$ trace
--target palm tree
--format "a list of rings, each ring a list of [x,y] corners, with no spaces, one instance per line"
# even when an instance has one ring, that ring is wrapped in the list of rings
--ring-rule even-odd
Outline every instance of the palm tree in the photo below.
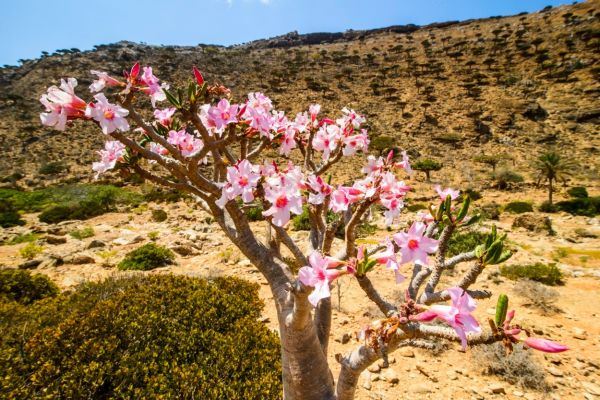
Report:
[[[566,177],[570,175],[573,167],[572,161],[566,159],[553,151],[552,151],[541,154],[535,162],[534,166],[538,173],[537,182],[538,187],[541,181],[548,181],[548,201],[550,205],[552,205],[553,185],[554,181],[560,180],[566,183]]]

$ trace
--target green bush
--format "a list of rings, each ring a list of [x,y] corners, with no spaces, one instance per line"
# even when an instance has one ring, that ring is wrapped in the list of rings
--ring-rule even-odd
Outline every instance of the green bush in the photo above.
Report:
[[[502,265],[500,268],[500,274],[505,277],[512,280],[524,279],[528,279],[548,285],[555,285],[563,283],[563,275],[559,268],[553,263],[549,264],[539,263],[529,264],[524,265],[520,264],[510,265]]]
[[[513,171],[506,169],[504,169],[499,171],[492,174],[492,178],[496,183],[497,188],[501,190],[505,190],[509,188],[511,183],[520,183],[524,181],[523,176]]]
[[[43,175],[50,175],[57,174],[64,171],[68,169],[68,167],[64,162],[60,161],[54,161],[56,162],[51,162],[43,164],[39,169],[38,172]]]
[[[430,179],[430,171],[438,171],[444,166],[440,162],[430,159],[424,158],[426,159],[420,159],[416,161],[412,164],[412,169],[424,172],[426,176],[427,181],[431,180]]]
[[[573,187],[567,190],[567,192],[571,197],[576,198],[588,198],[589,196],[586,188],[584,187],[579,186],[577,187]]]
[[[69,231],[70,236],[76,239],[81,240],[85,239],[86,238],[92,237],[96,234],[95,233],[92,227],[83,227],[85,228],[74,230],[70,232]]]
[[[544,201],[539,207],[539,211],[547,213],[554,213],[558,210],[555,204],[548,203],[550,202],[548,201]]]
[[[37,244],[33,242],[29,242],[26,246],[22,247],[19,251],[20,256],[28,260],[30,260],[34,258],[38,255],[43,251],[43,247],[38,245]]]
[[[493,220],[498,220],[501,213],[500,205],[494,202],[493,202],[482,205],[480,209],[482,217]]]
[[[279,399],[281,395],[281,369],[278,337],[258,320],[263,306],[257,295],[258,285],[234,278],[218,278],[212,281],[173,275],[155,275],[123,278],[112,278],[100,283],[87,283],[70,292],[26,307],[5,303],[0,305],[0,392],[10,399],[54,398],[69,399],[205,399]]]
[[[447,255],[450,257],[465,252],[473,251],[475,247],[484,242],[486,238],[486,234],[481,232],[472,230],[462,233],[454,234],[448,242],[448,250]]]
[[[105,208],[109,208],[115,205],[138,205],[144,200],[142,195],[127,189],[108,185],[80,184],[72,184],[74,185],[54,186],[32,191],[26,191],[0,188],[0,204],[4,201],[11,201],[16,209],[28,212],[39,212],[56,205],[73,205],[81,202],[92,201]]]
[[[8,200],[4,200],[0,199],[0,227],[5,228],[16,226],[21,226],[25,224],[25,221],[23,221],[20,214],[19,214],[12,201]]]
[[[264,218],[262,214],[263,210],[263,208],[261,204],[257,204],[249,207],[244,208],[244,212],[247,217],[250,221],[260,221],[264,220]]]
[[[172,251],[162,246],[157,245],[153,243],[148,243],[128,253],[122,261],[118,265],[119,270],[141,270],[145,271],[164,266],[172,263],[174,259],[174,255]]]
[[[39,274],[32,274],[28,271],[13,269],[0,269],[0,300],[7,301],[5,300],[14,301],[26,305],[43,298],[56,296],[59,292],[58,288],[47,276]]]
[[[164,210],[160,209],[154,209],[156,210],[152,210],[151,214],[152,216],[152,220],[155,222],[161,222],[165,221],[168,217],[168,215]]]
[[[377,151],[380,155],[394,147],[395,143],[395,139],[390,136],[383,135],[372,138],[370,144],[370,148]]]
[[[33,233],[26,233],[22,234],[19,234],[15,236],[9,240],[4,242],[1,242],[0,244],[5,245],[13,245],[17,244],[34,242],[39,239],[39,234]]]
[[[558,202],[555,205],[558,210],[563,211],[569,213],[573,215],[577,215],[593,217],[600,214],[600,196],[595,197],[581,198],[574,198],[569,200]]]
[[[531,204],[527,202],[519,201],[515,201],[509,203],[504,206],[504,210],[505,212],[509,212],[517,214],[519,214],[527,212],[532,212],[533,208]]]
[[[459,201],[463,202],[464,196],[468,196],[472,202],[480,199],[483,197],[481,193],[481,192],[471,188],[468,188],[462,192],[459,198]]]

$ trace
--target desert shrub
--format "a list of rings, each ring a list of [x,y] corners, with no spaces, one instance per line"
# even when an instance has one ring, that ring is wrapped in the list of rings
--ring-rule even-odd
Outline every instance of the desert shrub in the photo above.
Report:
[[[595,197],[581,198],[574,198],[569,200],[557,202],[555,205],[558,210],[566,212],[573,215],[576,215],[593,217],[600,214],[600,195]]]
[[[39,169],[38,172],[43,175],[50,175],[57,174],[64,171],[68,169],[68,167],[64,162],[60,161],[54,161],[56,162],[51,162],[43,164]]]
[[[19,252],[20,256],[28,260],[30,260],[34,258],[38,255],[43,251],[43,247],[38,245],[37,244],[33,242],[29,242],[29,243],[19,250]]]
[[[509,188],[512,183],[520,183],[524,181],[523,176],[513,171],[506,169],[502,169],[492,174],[492,178],[495,182],[497,188],[501,190],[505,190]]]
[[[11,200],[0,200],[0,227],[5,228],[24,225],[26,222],[22,220],[21,216]]]
[[[142,188],[143,197],[145,201],[150,202],[165,202],[169,203],[173,202],[177,202],[189,196],[187,196],[176,190],[169,190],[153,186],[148,187],[150,188]]]
[[[261,204],[256,204],[249,207],[244,208],[244,212],[247,217],[250,221],[262,221],[264,218],[262,214],[263,210],[263,208]]]
[[[74,231],[69,232],[69,235],[74,238],[80,240],[82,240],[86,238],[92,237],[96,234],[95,233],[92,227],[85,227],[81,229],[72,230]]]
[[[406,209],[410,212],[416,212],[418,211],[427,209],[427,205],[426,205],[422,203],[413,203],[406,205]]]
[[[481,214],[484,218],[494,220],[498,220],[501,213],[501,210],[500,205],[494,202],[493,202],[482,205],[480,209],[481,213]]]
[[[390,136],[383,135],[372,138],[369,147],[372,149],[377,151],[380,155],[394,147],[395,143],[395,139]]]
[[[13,269],[0,269],[0,300],[5,301],[15,301],[21,304],[27,305],[44,298],[56,296],[59,292],[58,288],[47,276],[40,274],[32,274],[28,271]]]
[[[486,238],[486,234],[475,230],[471,230],[463,233],[458,233],[452,236],[448,243],[448,256],[453,256],[464,252],[473,251],[475,247],[484,242]]]
[[[558,299],[558,292],[541,284],[541,283],[530,280],[523,280],[516,283],[513,289],[514,292],[527,300],[526,306],[527,305],[537,308],[545,315],[552,314],[560,311],[555,303]]]
[[[263,305],[257,296],[258,286],[235,278],[218,278],[211,281],[171,275],[110,278],[100,283],[87,283],[73,291],[27,307],[0,305],[0,329],[3,333],[0,343],[0,391],[9,398],[140,399],[278,399],[281,391],[281,369],[278,337],[258,320]]]
[[[39,239],[39,234],[33,233],[25,233],[23,234],[19,234],[4,242],[1,242],[2,245],[12,245],[24,243],[34,242]]]
[[[162,246],[157,245],[153,243],[148,243],[126,254],[125,258],[118,264],[118,268],[122,270],[141,270],[145,271],[164,266],[172,263],[174,259],[174,255],[172,251]]]
[[[539,262],[534,264],[524,264],[502,265],[500,268],[500,274],[505,277],[512,280],[524,279],[528,279],[548,285],[556,285],[564,283],[563,280],[563,275],[559,268],[554,263],[546,264]]]
[[[483,197],[482,196],[481,192],[471,188],[466,188],[461,194],[459,201],[462,201],[464,198],[464,196],[468,196],[471,200],[471,201],[475,201],[480,199]]]
[[[304,205],[302,211],[302,213],[293,217],[292,220],[292,229],[296,231],[307,231],[311,229],[311,225],[308,206]],[[336,214],[330,211],[328,211],[327,215],[326,222],[329,223],[333,222],[335,218],[337,218]],[[343,225],[342,227],[341,227],[343,232]]]
[[[144,200],[142,195],[127,189],[109,185],[81,184],[72,184],[74,185],[54,186],[32,191],[26,191],[0,188],[0,204],[4,201],[11,201],[16,209],[28,212],[39,212],[56,205],[73,205],[81,202],[92,201],[105,208],[115,205],[138,205]]]
[[[581,186],[576,186],[578,187],[573,187],[567,190],[567,194],[568,193],[570,197],[577,198],[585,198],[589,197],[589,195],[586,188]]]
[[[548,201],[544,201],[539,207],[539,211],[547,213],[554,213],[558,210],[555,204],[552,204]]]
[[[494,375],[508,382],[513,385],[517,385],[523,388],[537,390],[545,392],[549,391],[552,387],[545,381],[545,374],[543,370],[530,355],[530,353],[519,344],[513,347],[513,351],[508,354],[501,343],[495,343],[490,345],[483,345],[473,349],[473,356],[474,360],[473,365],[477,366],[483,374]]]
[[[519,201],[514,201],[509,203],[504,206],[504,210],[505,212],[509,212],[517,214],[519,214],[527,212],[532,212],[533,208],[531,204],[527,202]]]
[[[154,209],[156,210],[152,210],[151,214],[153,222],[161,222],[165,221],[168,217],[168,215],[164,210],[160,209]]]
[[[587,230],[583,228],[576,228],[574,231],[577,236],[581,238],[590,238],[594,239],[598,238],[598,235],[593,232]]]

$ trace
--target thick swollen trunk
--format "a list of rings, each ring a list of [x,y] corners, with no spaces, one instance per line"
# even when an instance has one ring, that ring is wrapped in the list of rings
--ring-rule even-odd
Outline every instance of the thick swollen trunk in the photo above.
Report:
[[[301,328],[286,327],[282,320],[280,332],[281,336],[284,400],[335,400],[335,394],[333,378],[328,366],[327,359],[322,349],[314,324],[310,322]]]
[[[553,182],[551,178],[549,181],[549,185],[548,194],[549,204],[552,205],[553,201],[552,194],[553,196]]]

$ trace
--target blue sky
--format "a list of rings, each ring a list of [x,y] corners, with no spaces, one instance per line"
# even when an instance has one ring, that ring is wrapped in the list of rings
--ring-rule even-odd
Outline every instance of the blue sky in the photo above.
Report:
[[[126,40],[158,45],[166,44],[194,45],[201,43],[229,45],[277,35],[296,30],[302,33],[376,28],[397,24],[422,24],[452,20],[514,14],[524,11],[536,11],[547,5],[558,5],[572,2],[549,0],[316,0],[106,0],[95,1],[85,0],[4,0],[2,6],[3,17],[0,26],[0,64],[16,65],[18,60],[38,57],[42,51],[52,52],[58,49],[68,48],[91,49],[94,45]]]

